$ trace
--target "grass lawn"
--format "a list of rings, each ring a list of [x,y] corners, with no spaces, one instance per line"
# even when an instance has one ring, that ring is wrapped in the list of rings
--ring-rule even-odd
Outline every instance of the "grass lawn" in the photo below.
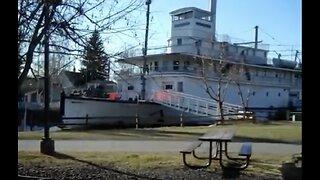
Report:
[[[209,127],[205,126],[168,127],[148,128],[144,128],[136,129],[132,128],[126,129],[116,129],[94,130],[66,130],[50,132],[50,137],[57,140],[59,139],[96,140],[185,140],[196,139],[200,136],[208,131],[224,128],[230,128],[236,130],[235,141],[244,139],[257,142],[275,142],[296,143],[301,144],[302,138],[302,129],[301,122],[273,121],[267,123],[237,122],[233,122],[228,125],[221,125]],[[44,136],[42,131],[35,131],[31,132],[18,132],[18,139],[40,139]]]

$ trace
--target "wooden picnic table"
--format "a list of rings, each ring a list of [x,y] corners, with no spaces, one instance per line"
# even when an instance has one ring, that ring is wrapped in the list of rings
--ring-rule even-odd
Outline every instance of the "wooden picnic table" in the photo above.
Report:
[[[212,160],[219,160],[219,163],[222,168],[227,169],[237,169],[241,170],[247,168],[251,154],[251,144],[245,143],[247,144],[243,144],[240,150],[239,155],[238,157],[230,157],[228,153],[228,143],[231,142],[235,134],[235,131],[231,129],[222,129],[220,130],[210,131],[203,135],[199,137],[197,142],[193,144],[186,149],[179,152],[183,153],[183,160],[185,165],[191,168],[205,168],[210,166],[212,162]],[[184,155],[190,153],[192,153],[195,158],[200,159],[207,159],[208,161],[209,162],[205,165],[191,165],[187,163]],[[204,142],[209,142],[209,156],[207,157],[200,157],[195,154],[195,149],[199,147]],[[237,167],[230,166],[223,164],[223,154],[230,160],[238,160],[245,161],[241,166]],[[215,143],[215,152],[213,156],[213,153],[213,143]]]

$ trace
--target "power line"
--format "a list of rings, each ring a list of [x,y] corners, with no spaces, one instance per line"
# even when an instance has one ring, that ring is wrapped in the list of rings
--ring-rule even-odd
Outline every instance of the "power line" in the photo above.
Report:
[[[263,30],[262,30],[261,26],[259,29],[268,36],[272,39],[280,44],[283,44],[277,40],[272,36],[268,33]]]
[[[253,31],[251,30],[255,28],[250,27],[252,28],[245,30],[238,33],[235,33],[236,35],[246,33],[250,31]]]
[[[298,44],[299,45],[292,45],[278,44],[270,44],[270,46],[280,46],[287,47],[298,46],[302,46]]]

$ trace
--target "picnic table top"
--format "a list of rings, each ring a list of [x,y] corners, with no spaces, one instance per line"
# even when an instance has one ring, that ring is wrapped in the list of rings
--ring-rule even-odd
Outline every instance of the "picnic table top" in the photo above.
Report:
[[[199,140],[204,141],[231,141],[235,133],[235,131],[231,129],[220,129],[222,130],[218,130],[210,131],[198,138]]]

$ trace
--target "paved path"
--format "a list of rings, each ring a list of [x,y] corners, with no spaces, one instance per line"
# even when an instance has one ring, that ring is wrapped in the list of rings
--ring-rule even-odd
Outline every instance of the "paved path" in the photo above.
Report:
[[[183,147],[188,146],[190,142],[186,141],[161,141],[143,140],[139,141],[135,140],[96,140],[54,140],[55,144],[55,151],[59,152],[66,151],[89,152],[106,152],[110,151],[127,152],[179,152]],[[252,153],[266,153],[285,154],[289,154],[300,153],[302,150],[302,145],[285,144],[277,143],[252,143]],[[40,151],[40,140],[18,140],[18,151]],[[228,150],[235,152],[239,151],[241,143],[231,142],[233,143],[229,143]]]

